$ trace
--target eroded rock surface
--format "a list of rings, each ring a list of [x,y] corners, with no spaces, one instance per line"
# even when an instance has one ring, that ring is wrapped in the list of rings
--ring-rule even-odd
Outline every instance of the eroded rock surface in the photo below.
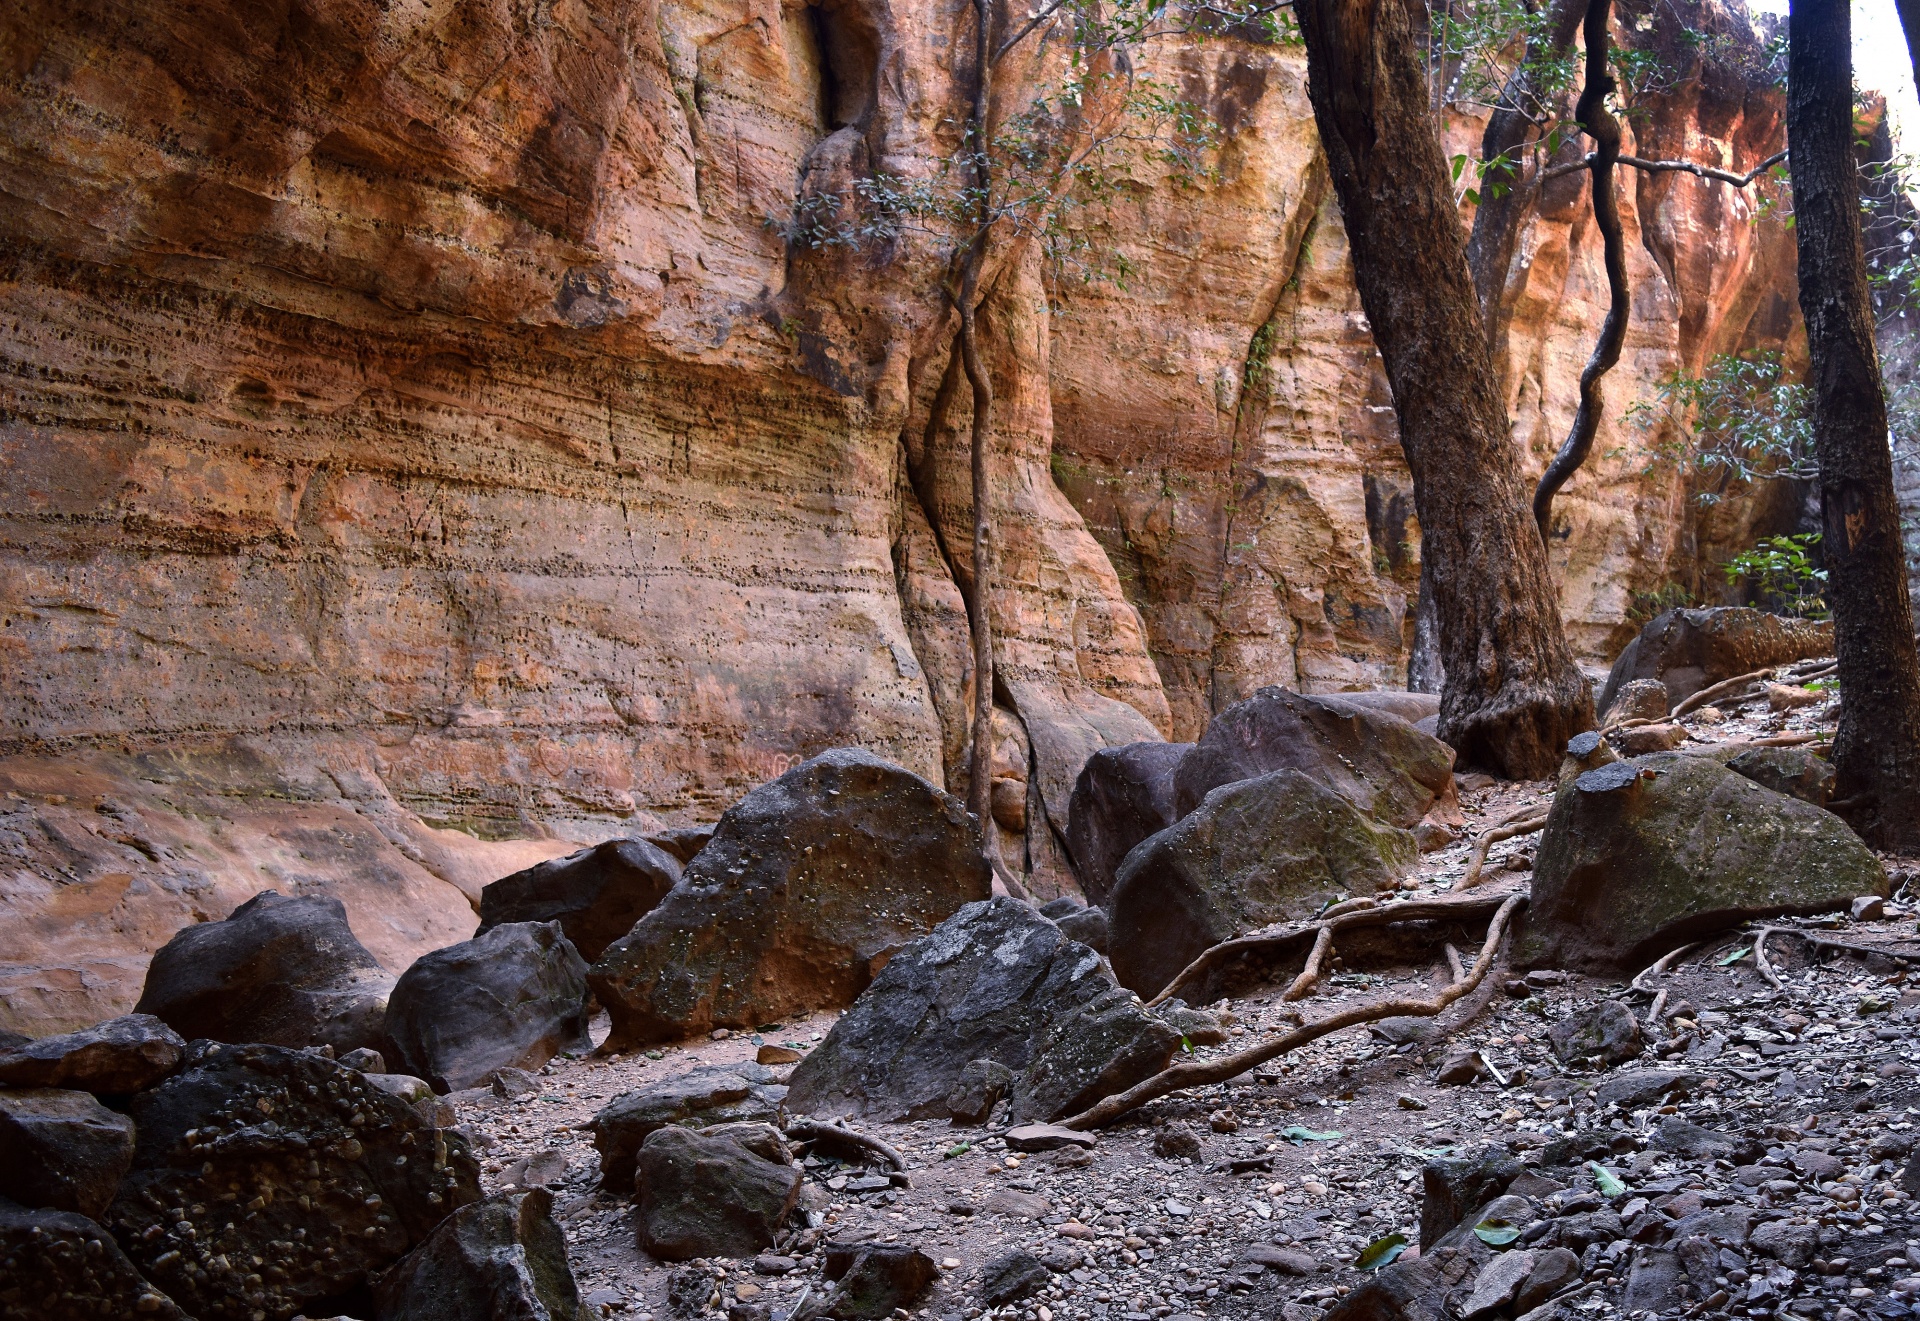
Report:
[[[0,1257],[7,1265],[0,1273],[0,1315],[27,1321],[94,1321],[98,1318],[151,1318],[155,1321],[190,1321],[180,1308],[139,1274],[110,1234],[87,1216],[47,1209],[30,1209],[0,1198]]]
[[[673,890],[593,966],[588,979],[612,1018],[615,1045],[673,1039],[719,1027],[753,1027],[793,1012],[851,1003],[894,951],[931,930],[963,905],[987,897],[990,877],[961,802],[910,772],[856,748],[824,753],[749,794],[728,811]]]

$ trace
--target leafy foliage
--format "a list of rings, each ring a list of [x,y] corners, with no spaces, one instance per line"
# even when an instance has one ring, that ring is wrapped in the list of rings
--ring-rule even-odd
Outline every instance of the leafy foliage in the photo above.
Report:
[[[1713,359],[1700,377],[1677,371],[1659,383],[1655,401],[1636,401],[1626,414],[1649,432],[1670,424],[1676,439],[1657,448],[1655,461],[1670,461],[1709,477],[1711,484],[1694,496],[1703,505],[1720,501],[1730,485],[1783,478],[1809,480],[1817,476],[1809,395],[1806,385],[1787,380],[1779,352],[1767,351],[1744,355],[1722,355]]]
[[[1814,619],[1827,618],[1828,609],[1824,597],[1828,572],[1817,565],[1810,553],[1820,542],[1820,533],[1767,537],[1752,549],[1734,556],[1725,567],[1728,584],[1750,583],[1762,602],[1774,611]]]

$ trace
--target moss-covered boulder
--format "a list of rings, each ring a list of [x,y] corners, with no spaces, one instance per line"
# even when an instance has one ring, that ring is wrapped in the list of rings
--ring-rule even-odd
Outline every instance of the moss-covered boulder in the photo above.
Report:
[[[1684,942],[1756,917],[1845,909],[1856,895],[1888,893],[1883,866],[1837,816],[1811,804],[1773,791],[1708,757],[1666,753],[1619,761],[1582,774],[1564,784],[1556,796],[1536,860],[1531,901],[1515,953],[1523,965],[1611,972],[1636,969]]]
[[[1146,997],[1157,993],[1206,947],[1270,923],[1307,918],[1332,899],[1373,894],[1394,884],[1409,870],[1419,854],[1413,834],[1372,818],[1343,793],[1295,770],[1282,770],[1213,789],[1194,812],[1135,847],[1122,865],[1109,910],[1108,954],[1120,983]]]

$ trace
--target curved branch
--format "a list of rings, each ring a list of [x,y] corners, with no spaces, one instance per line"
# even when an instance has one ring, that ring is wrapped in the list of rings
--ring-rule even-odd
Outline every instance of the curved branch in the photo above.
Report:
[[[904,1157],[895,1149],[880,1139],[835,1125],[802,1118],[788,1119],[783,1131],[786,1137],[795,1141],[810,1141],[815,1148],[836,1149],[841,1153],[855,1153],[856,1158],[867,1156],[877,1157],[897,1171],[905,1171],[907,1167]]]
[[[1450,889],[1455,892],[1469,890],[1484,882],[1483,870],[1488,853],[1493,843],[1541,831],[1548,822],[1547,812],[1540,813],[1517,821],[1511,821],[1482,835],[1476,842],[1471,854],[1468,868]]]
[[[1723,182],[1738,188],[1748,187],[1761,175],[1788,158],[1788,151],[1784,149],[1762,161],[1746,174],[1737,174],[1718,168],[1680,160],[1653,161],[1631,156],[1618,156],[1616,164],[1649,173],[1682,172],[1701,178]],[[1549,168],[1540,177],[1542,182],[1589,168],[1594,164],[1597,155],[1590,153],[1580,159]]]
[[[1603,408],[1600,381],[1619,360],[1630,309],[1623,235],[1614,183],[1614,167],[1620,156],[1621,128],[1605,105],[1615,83],[1608,69],[1610,0],[1590,0],[1585,20],[1586,62],[1585,84],[1575,111],[1580,123],[1597,145],[1590,166],[1593,216],[1604,243],[1604,259],[1609,289],[1609,308],[1594,350],[1580,378],[1580,402],[1568,437],[1542,476],[1534,494],[1533,510],[1543,543],[1548,543],[1554,497],[1589,456]]]
[[[1104,1126],[1154,1099],[1185,1088],[1223,1082],[1307,1044],[1345,1028],[1390,1017],[1429,1017],[1437,1014],[1478,987],[1492,966],[1514,910],[1528,898],[1523,892],[1509,895],[1494,915],[1471,974],[1426,1000],[1394,999],[1358,1006],[1306,1025],[1261,1046],[1216,1059],[1177,1064],[1160,1072],[1124,1092],[1108,1097],[1083,1112],[1060,1121],[1065,1127],[1082,1130]]]

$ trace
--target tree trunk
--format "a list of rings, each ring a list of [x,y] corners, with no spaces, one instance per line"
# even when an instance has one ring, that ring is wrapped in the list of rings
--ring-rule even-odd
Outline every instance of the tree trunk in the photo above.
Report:
[[[1916,85],[1920,87],[1920,0],[1896,0],[1896,8],[1904,33],[1916,79]]]
[[[1506,311],[1503,295],[1518,237],[1539,192],[1538,171],[1528,172],[1522,161],[1512,160],[1486,170],[1480,184],[1481,201],[1476,211],[1466,251],[1490,349],[1497,352]],[[1546,56],[1556,56],[1568,50],[1586,7],[1585,0],[1553,0],[1542,50],[1529,44],[1521,65],[1510,75],[1483,134],[1482,161],[1493,162],[1504,156],[1517,157],[1538,129],[1529,112],[1537,94],[1531,61]],[[1489,195],[1497,185],[1507,189],[1499,198]]]
[[[1873,336],[1873,322],[1859,217],[1859,183],[1853,145],[1850,9],[1838,0],[1792,0],[1789,19],[1788,128],[1801,308],[1807,331],[1823,525],[1822,548],[1834,621],[1842,705],[1833,757],[1838,775],[1836,797],[1857,803],[1849,818],[1864,838],[1877,846],[1902,851],[1920,850],[1920,675],[1894,488],[1886,409]]]
[[[1515,777],[1544,778],[1556,771],[1567,739],[1593,725],[1592,693],[1566,642],[1543,547],[1534,526],[1475,297],[1446,165],[1425,90],[1405,0],[1299,0],[1295,8],[1308,51],[1310,96],[1348,233],[1358,290],[1386,365],[1422,528],[1423,565],[1430,566],[1445,675],[1439,731],[1466,763]]]

